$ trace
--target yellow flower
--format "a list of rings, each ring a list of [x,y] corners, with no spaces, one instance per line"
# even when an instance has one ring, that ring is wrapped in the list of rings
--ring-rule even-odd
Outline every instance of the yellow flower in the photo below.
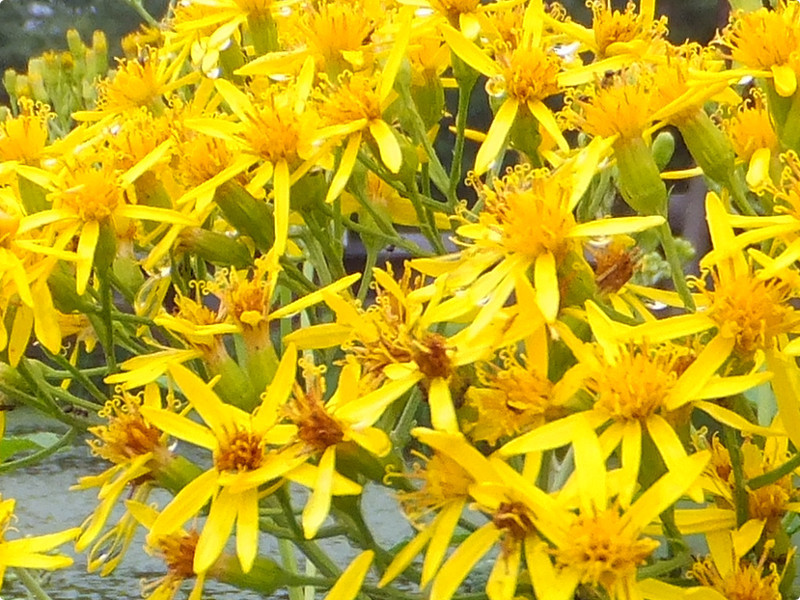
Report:
[[[83,294],[89,281],[102,228],[106,229],[105,236],[114,236],[117,222],[140,219],[187,225],[197,225],[193,218],[173,210],[131,203],[125,193],[144,172],[152,166],[151,162],[161,160],[160,152],[151,152],[141,161],[123,173],[115,169],[111,158],[101,152],[100,156],[87,157],[77,164],[67,167],[52,183],[52,190],[48,197],[52,203],[52,208],[30,214],[20,222],[20,233],[31,231],[46,226],[52,226],[61,241],[77,237],[76,258],[76,289],[78,294]],[[47,252],[47,248],[42,246],[35,249],[40,252]]]
[[[474,184],[485,205],[476,223],[468,223],[458,228],[457,233],[467,240],[466,249],[457,254],[436,259],[415,261],[414,266],[435,275],[450,270],[446,281],[449,288],[470,290],[451,301],[445,301],[443,305],[460,303],[464,312],[483,306],[472,327],[477,334],[487,318],[503,306],[514,291],[537,306],[548,323],[555,321],[560,308],[564,273],[558,275],[569,263],[566,257],[578,255],[582,261],[582,239],[638,231],[657,226],[664,222],[661,216],[600,219],[577,224],[573,211],[595,174],[606,147],[602,140],[596,140],[580,153],[553,171],[520,165],[489,184],[474,180]],[[532,266],[532,279],[528,274]]]
[[[475,173],[480,175],[488,169],[504,148],[508,135],[517,120],[529,115],[533,117],[558,144],[562,150],[567,151],[569,147],[552,112],[542,101],[564,90],[559,77],[562,71],[562,59],[543,42],[544,7],[541,0],[534,0],[528,5],[524,20],[524,28],[516,45],[498,41],[493,60],[461,33],[448,26],[442,28],[445,39],[455,55],[475,69],[488,77],[487,92],[491,95],[502,99],[483,143],[478,151],[475,161]]]
[[[48,123],[53,116],[47,105],[36,103],[28,98],[19,98],[17,101],[19,105],[19,114],[15,117],[9,114],[0,125],[0,161],[17,161],[25,165],[37,166],[48,144],[49,138]]]
[[[188,600],[200,600],[206,576],[206,571],[196,574],[193,568],[194,559],[200,535],[194,528],[189,531],[178,529],[170,533],[156,537],[148,537],[146,551],[163,559],[167,569],[167,574],[159,580],[143,583],[143,596],[155,600],[170,600],[174,598],[185,580],[195,580]],[[160,515],[154,508],[136,500],[128,500],[125,505],[138,523],[151,530]]]
[[[591,302],[588,306],[588,319],[598,343],[594,349],[578,340],[563,326],[557,329],[579,362],[570,371],[571,376],[579,377],[593,401],[592,408],[544,425],[509,442],[499,451],[503,457],[563,446],[569,440],[576,444],[574,423],[589,423],[593,429],[605,427],[600,438],[608,453],[621,445],[623,452],[619,501],[623,508],[629,504],[635,491],[641,464],[643,435],[649,435],[670,471],[687,455],[676,430],[690,421],[692,407],[707,412],[720,421],[746,431],[765,432],[734,413],[707,400],[739,393],[766,381],[770,376],[760,373],[737,377],[714,377],[717,371],[727,358],[730,343],[723,339],[716,339],[699,351],[673,343],[647,343],[646,328],[657,325],[657,321],[627,330],[610,320]],[[699,487],[691,492],[701,498]]]
[[[236,548],[243,572],[249,571],[257,554],[259,531],[258,521],[259,487],[263,484],[280,478],[308,459],[294,448],[276,451],[268,448],[268,435],[277,422],[275,404],[289,393],[294,379],[296,354],[291,347],[286,353],[270,387],[263,397],[261,404],[252,415],[221,401],[208,385],[186,368],[178,365],[169,365],[169,372],[206,425],[201,425],[190,419],[161,409],[142,407],[142,414],[157,427],[176,437],[210,450],[213,457],[213,466],[188,484],[177,494],[153,523],[149,539],[154,540],[177,531],[181,525],[194,516],[211,500],[211,508],[198,541],[194,561],[194,571],[199,574],[207,570],[220,555],[236,522]]]
[[[231,178],[255,164],[261,164],[250,172],[251,181],[245,188],[256,197],[263,195],[263,186],[272,180],[275,227],[274,253],[279,256],[284,253],[288,237],[291,185],[314,165],[321,152],[314,147],[318,126],[318,119],[311,106],[306,105],[312,74],[310,62],[303,70],[295,85],[288,87],[275,84],[257,92],[246,94],[229,81],[221,79],[216,82],[217,90],[239,121],[234,123],[220,118],[201,118],[193,121],[191,128],[227,141],[239,149],[242,155],[201,188],[205,190],[213,183],[218,186],[225,181],[224,177]]]
[[[83,551],[95,540],[102,530],[123,493],[130,487],[137,498],[146,502],[150,491],[153,472],[165,467],[172,457],[167,447],[167,436],[150,424],[142,415],[141,408],[145,406],[159,409],[163,406],[160,394],[155,384],[149,384],[143,393],[135,396],[125,392],[109,400],[99,414],[108,424],[90,428],[90,432],[98,439],[88,441],[93,453],[111,463],[111,467],[99,475],[85,476],[72,489],[100,488],[98,495],[99,505],[83,524],[80,535],[76,541],[76,549]],[[122,558],[131,540],[133,530],[126,514],[112,530],[102,536],[90,553],[89,568],[93,570],[101,566],[103,574],[113,571]]]
[[[751,95],[739,104],[729,117],[722,120],[721,125],[731,142],[738,158],[748,163],[746,181],[753,189],[758,189],[769,180],[772,161],[780,151],[780,143],[767,107],[764,93],[756,88],[752,91]]]
[[[614,9],[610,0],[588,0],[587,5],[592,11],[592,28],[587,28],[572,20],[548,19],[548,24],[558,31],[565,33],[572,39],[580,42],[582,47],[592,51],[595,62],[601,61],[610,68],[614,68],[608,58],[621,57],[628,61],[651,54],[660,54],[666,45],[667,23],[666,17],[655,18],[655,0],[642,0],[637,14],[636,4],[631,0],[626,3],[624,11]]]
[[[424,467],[416,464],[412,473],[406,475],[410,480],[422,480],[421,488],[412,491],[399,493],[398,497],[405,512],[419,532],[395,556],[380,580],[379,586],[384,586],[401,574],[411,563],[417,555],[427,547],[419,584],[424,588],[436,574],[445,558],[446,552],[469,497],[469,486],[477,481],[474,475],[484,470],[484,475],[489,472],[488,461],[459,434],[447,434],[428,431],[422,437],[428,436],[442,441],[449,449],[445,452],[434,450],[430,458],[422,457],[425,461]]]
[[[732,59],[748,67],[767,72],[758,74],[772,76],[775,90],[780,96],[787,97],[793,95],[797,87],[797,78],[800,71],[800,64],[796,50],[800,41],[800,6],[795,2],[779,0],[774,8],[767,9],[763,7],[751,12],[737,11],[731,17],[731,22],[723,33],[722,42],[730,48]]]
[[[16,501],[12,499],[0,499],[0,587],[4,578],[5,571],[7,567],[54,570],[68,567],[73,564],[73,559],[67,555],[46,553],[69,541],[73,540],[79,531],[77,527],[57,533],[9,540],[6,537],[10,529],[13,529],[12,522],[15,518],[14,511]]]
[[[536,596],[541,600],[571,597],[576,587],[581,584],[604,592],[612,600],[646,597],[659,600],[680,597],[680,589],[652,579],[637,579],[637,569],[651,558],[660,542],[643,535],[645,528],[678,499],[694,484],[708,462],[710,454],[703,452],[680,458],[675,467],[642,492],[632,504],[626,505],[612,499],[610,473],[606,471],[601,444],[585,419],[575,421],[574,451],[576,486],[574,503],[566,501],[538,507],[534,514],[533,525],[549,543],[537,542],[527,551],[527,562]]]

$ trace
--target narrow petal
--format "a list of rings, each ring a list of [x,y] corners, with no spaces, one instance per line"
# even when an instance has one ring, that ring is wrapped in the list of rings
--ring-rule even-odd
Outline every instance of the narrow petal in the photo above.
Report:
[[[448,25],[444,25],[441,29],[443,37],[453,53],[477,71],[489,77],[501,74],[501,68],[482,50],[479,47],[469,40],[460,32]]]
[[[151,529],[150,535],[157,538],[163,535],[167,535],[177,530],[187,521],[198,513],[208,501],[217,492],[217,473],[212,469],[202,474],[186,485],[181,490],[164,509],[156,520]]]
[[[339,577],[336,583],[326,596],[324,600],[353,600],[360,591],[363,581],[367,574],[374,558],[374,552],[368,549],[357,556]]]
[[[209,514],[199,538],[195,551],[193,567],[196,573],[206,572],[220,556],[230,536],[236,518],[238,505],[238,500],[223,488],[217,497],[213,499]]]
[[[545,252],[537,257],[535,265],[534,276],[534,284],[536,295],[538,305],[545,319],[549,324],[556,320],[558,314],[560,302],[560,296],[555,257],[549,252]]]
[[[549,135],[554,139],[560,150],[566,152],[571,148],[566,140],[552,112],[544,103],[539,100],[535,100],[527,102],[527,107],[533,115]]]
[[[605,509],[607,500],[606,481],[606,469],[604,457],[596,433],[582,413],[579,413],[580,417],[573,420],[573,428],[572,441],[575,459],[575,472],[580,490],[581,511],[585,514],[592,514]]]
[[[494,117],[483,143],[479,149],[475,161],[475,174],[480,175],[486,172],[490,166],[497,158],[504,146],[510,130],[516,118],[519,106],[518,100],[511,98],[507,98],[500,107]]]
[[[329,189],[326,195],[326,202],[331,203],[338,197],[344,189],[350,177],[356,162],[361,142],[361,132],[359,131],[349,137],[346,145],[340,159],[339,166],[330,184]]]
[[[474,532],[465,540],[458,547],[441,569],[433,583],[430,594],[430,600],[450,600],[462,582],[481,558],[485,555],[500,538],[502,532],[491,522],[484,525]]]
[[[489,575],[486,585],[486,592],[490,600],[512,600],[516,590],[522,551],[521,545],[518,541],[510,548],[504,547],[493,567]]]
[[[157,428],[177,438],[214,451],[218,446],[218,441],[210,429],[194,421],[170,411],[146,406],[142,406],[140,410],[143,416]]]
[[[619,217],[595,220],[574,225],[566,235],[571,238],[578,237],[608,236],[643,231],[660,225],[664,222],[664,218],[660,216],[643,216],[641,217]]]
[[[287,162],[283,158],[274,165],[273,185],[274,187],[274,204],[275,238],[274,247],[275,253],[279,256],[285,252],[288,236],[290,204],[290,176]]]
[[[184,366],[176,364],[169,364],[168,369],[169,373],[180,387],[193,407],[218,437],[226,437],[228,432],[233,430],[235,424],[232,411],[234,407],[224,404],[220,399],[204,381]]]
[[[437,574],[452,540],[453,535],[467,500],[452,501],[441,510],[429,527],[432,533],[431,541],[423,563],[420,586],[424,588],[433,578]]]
[[[458,424],[448,382],[443,377],[437,377],[430,382],[428,400],[431,413],[431,418],[434,429],[454,433],[459,431]]]
[[[379,150],[382,162],[393,173],[398,173],[402,164],[402,152],[394,130],[384,121],[379,119],[375,119],[369,122],[369,130],[378,145]]]
[[[236,550],[243,573],[248,573],[252,568],[256,556],[258,552],[259,520],[258,489],[249,489],[241,492],[234,497],[238,504],[236,530]]]
[[[673,410],[697,397],[708,381],[714,376],[721,365],[726,361],[734,347],[735,339],[717,335],[709,342],[700,354],[682,374],[670,392],[664,406],[669,410]]]
[[[100,227],[98,221],[88,221],[84,225],[81,231],[76,251],[78,258],[76,265],[76,290],[78,295],[82,295],[86,289],[90,275],[93,263],[93,259],[99,237]]]
[[[302,518],[305,539],[313,538],[327,517],[330,509],[332,490],[332,484],[336,455],[334,445],[326,448],[320,460],[314,489],[304,508]]]

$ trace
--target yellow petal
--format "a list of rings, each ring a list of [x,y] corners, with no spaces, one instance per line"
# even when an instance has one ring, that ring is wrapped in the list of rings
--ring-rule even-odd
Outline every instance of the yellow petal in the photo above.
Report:
[[[429,390],[428,399],[431,414],[431,418],[434,429],[454,433],[459,431],[458,424],[448,382],[443,377],[437,377],[431,381]]]
[[[424,560],[420,582],[420,587],[426,587],[437,573],[440,567],[452,540],[453,535],[467,500],[456,500],[450,502],[440,510],[429,527],[432,533],[431,542]]]
[[[552,112],[544,103],[539,100],[535,100],[527,102],[527,107],[540,124],[550,136],[554,139],[560,150],[564,152],[569,151],[570,147],[563,134]]]
[[[538,256],[536,260],[534,274],[534,285],[536,293],[537,303],[545,319],[549,324],[556,320],[558,314],[560,302],[560,294],[555,259],[549,251]]]
[[[504,148],[509,133],[518,112],[519,102],[513,98],[506,98],[495,115],[485,140],[478,150],[475,160],[475,174],[480,175],[486,172]]]
[[[327,517],[330,509],[332,490],[333,473],[335,469],[335,461],[336,455],[335,446],[328,446],[320,459],[315,486],[303,510],[302,520],[305,539],[313,538]]]
[[[150,535],[156,538],[175,532],[187,521],[199,513],[211,497],[215,495],[217,490],[217,473],[213,470],[209,470],[199,476],[186,485],[181,490],[164,509],[156,520],[151,529]]]
[[[477,563],[492,547],[501,536],[501,531],[491,522],[482,526],[461,543],[441,569],[433,583],[430,594],[430,600],[450,600],[462,582]]]
[[[61,349],[61,331],[58,319],[58,315],[55,309],[49,287],[43,278],[35,286],[34,290],[37,300],[33,303],[34,329],[36,336],[40,343],[51,352],[55,354],[59,353]]]
[[[78,258],[76,265],[76,290],[78,295],[82,295],[86,289],[91,271],[94,256],[99,236],[100,227],[98,221],[88,221],[84,225],[81,231],[76,251]]]
[[[374,558],[374,552],[368,549],[357,556],[339,577],[336,583],[326,596],[324,600],[353,600],[360,591],[363,581],[367,574]]]
[[[273,182],[274,190],[274,208],[275,234],[274,251],[279,256],[285,252],[288,236],[290,204],[290,177],[288,165],[285,159],[281,159],[274,166]]]
[[[643,231],[650,228],[656,227],[664,223],[664,218],[660,216],[639,216],[635,217],[620,217],[604,219],[600,219],[574,225],[567,234],[567,237],[573,238],[578,237],[607,236]]]
[[[605,510],[607,498],[606,485],[606,470],[604,456],[596,434],[583,414],[579,413],[580,416],[573,420],[572,442],[574,451],[575,471],[580,490],[581,512],[585,514],[592,514]]]
[[[236,497],[231,495],[223,488],[217,497],[212,500],[210,511],[198,540],[195,551],[193,567],[196,574],[207,571],[220,556],[231,534],[237,513],[238,503]]]
[[[444,38],[453,53],[473,68],[488,77],[492,77],[501,74],[501,69],[492,59],[477,46],[469,40],[460,32],[448,25],[444,25],[441,30]]]
[[[504,547],[500,555],[496,560],[487,580],[486,587],[486,592],[490,600],[512,600],[517,586],[517,581],[521,559],[521,543],[517,542],[510,547]]]
[[[665,401],[665,405],[668,410],[673,410],[697,397],[700,391],[705,385],[716,373],[719,368],[729,357],[734,345],[735,339],[716,335],[706,346],[700,354],[681,375]]]
[[[392,173],[398,173],[402,165],[402,152],[394,130],[383,120],[377,119],[369,122],[369,130],[378,145],[379,150],[382,161]]]
[[[788,97],[793,95],[797,87],[797,81],[795,71],[788,65],[775,65],[771,67],[775,89],[778,94],[783,97]]]
[[[340,159],[339,166],[329,186],[329,189],[326,195],[326,202],[331,203],[339,196],[344,189],[350,177],[356,162],[361,141],[361,132],[357,132],[348,138],[347,143]]]
[[[258,489],[248,489],[234,495],[234,502],[238,502],[236,533],[236,549],[243,573],[247,573],[251,570],[258,551],[258,539],[260,534],[259,523]]]

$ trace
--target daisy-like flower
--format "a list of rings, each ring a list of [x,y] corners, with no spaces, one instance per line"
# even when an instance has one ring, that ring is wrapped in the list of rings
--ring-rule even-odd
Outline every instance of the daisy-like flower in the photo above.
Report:
[[[582,47],[592,51],[596,62],[613,57],[624,57],[627,61],[634,57],[640,57],[649,52],[660,53],[665,43],[659,44],[667,35],[667,22],[666,17],[655,18],[655,0],[641,0],[638,12],[635,3],[631,0],[626,3],[624,11],[614,9],[611,0],[591,0],[586,4],[592,11],[592,28],[587,28],[572,20],[548,20],[548,24],[557,30],[565,33],[573,40],[580,42]],[[611,63],[606,61],[610,68]]]
[[[216,118],[199,118],[190,123],[192,128],[228,142],[239,148],[242,157],[199,188],[205,191],[212,185],[218,186],[226,180],[222,177],[231,178],[255,164],[260,163],[250,174],[251,179],[247,186],[248,191],[257,197],[262,196],[264,185],[272,180],[275,227],[274,253],[280,257],[285,250],[288,237],[291,185],[313,165],[320,152],[313,144],[317,137],[318,119],[314,110],[306,104],[313,72],[310,61],[300,75],[296,83],[288,87],[275,84],[257,92],[245,93],[227,80],[217,80],[216,88],[239,121],[232,122]],[[200,193],[199,189],[180,199],[179,203],[186,201],[189,197]]]
[[[434,331],[437,323],[451,319],[452,313],[442,309],[442,285],[423,285],[423,277],[414,278],[412,270],[407,268],[400,282],[395,282],[392,272],[374,268],[377,295],[375,307],[365,311],[338,297],[328,296],[325,301],[337,315],[337,323],[321,325],[292,333],[286,339],[306,347],[326,347],[343,342],[354,361],[362,365],[365,374],[384,382],[378,390],[351,402],[346,410],[352,415],[363,413],[372,424],[386,408],[419,381],[427,390],[432,422],[435,428],[453,432],[459,430],[450,390],[450,382],[458,369],[490,354],[492,345],[503,339],[511,318],[502,312],[494,313],[495,323],[485,322],[487,331],[481,343],[465,338],[465,329],[449,337]]]
[[[577,420],[574,448],[576,486],[574,500],[569,502],[560,495],[558,504],[536,507],[532,523],[540,532],[544,541],[533,541],[526,549],[527,562],[536,595],[540,600],[571,598],[578,584],[602,591],[612,600],[626,600],[633,598],[664,600],[681,597],[681,589],[653,579],[638,579],[637,572],[639,567],[654,559],[653,554],[660,545],[658,541],[643,534],[647,526],[676,501],[694,484],[709,461],[709,453],[703,452],[680,458],[675,468],[661,477],[628,505],[614,498],[600,442],[586,420]]]
[[[761,8],[751,12],[737,11],[731,15],[731,22],[722,34],[722,43],[730,49],[730,57],[745,66],[759,71],[758,76],[771,76],[775,91],[779,96],[788,97],[793,95],[797,87],[797,80],[800,73],[800,58],[797,54],[796,50],[800,41],[800,6],[794,1],[779,0],[774,8]]]
[[[455,231],[467,240],[466,249],[457,254],[437,259],[415,261],[414,266],[426,272],[437,274],[448,271],[447,286],[453,289],[461,288],[468,292],[442,304],[461,304],[463,310],[470,310],[480,304],[484,307],[472,326],[477,333],[484,321],[506,303],[513,291],[533,301],[549,324],[557,318],[560,307],[565,274],[558,275],[577,256],[582,261],[582,239],[638,231],[664,224],[664,219],[659,216],[600,219],[583,223],[576,222],[573,211],[598,169],[598,165],[607,147],[601,139],[593,142],[579,154],[552,171],[520,165],[488,184],[473,179],[473,184],[486,206],[476,222],[463,225]],[[528,273],[532,266],[533,289]]]
[[[459,520],[470,497],[469,486],[477,482],[491,479],[494,475],[487,459],[474,448],[460,434],[445,434],[428,431],[422,435],[438,440],[449,449],[445,451],[434,450],[430,458],[425,458],[424,465],[415,465],[413,472],[404,476],[412,480],[421,480],[422,486],[414,491],[398,493],[398,498],[407,516],[419,531],[395,556],[380,580],[379,586],[384,586],[401,574],[427,546],[419,584],[424,588],[437,573],[443,561]]]
[[[780,143],[767,107],[765,94],[756,88],[728,116],[721,121],[721,127],[730,140],[738,159],[748,164],[746,179],[749,186],[755,189],[760,189],[762,185],[769,182],[773,162],[777,164],[777,157],[781,148]]]
[[[171,435],[210,450],[213,458],[213,466],[182,488],[153,523],[149,538],[155,540],[175,532],[211,500],[211,508],[198,541],[194,559],[194,573],[204,573],[220,555],[236,522],[236,548],[243,572],[249,571],[257,554],[259,531],[258,521],[259,487],[268,482],[279,479],[306,461],[308,457],[291,446],[282,450],[273,450],[268,445],[268,435],[278,421],[276,406],[292,389],[296,368],[296,352],[291,346],[285,354],[274,378],[261,403],[252,414],[225,403],[198,377],[181,365],[169,365],[169,372],[186,396],[190,404],[206,425],[162,409],[142,407],[142,414],[155,426]]]
[[[89,547],[101,532],[123,493],[131,487],[135,496],[144,502],[149,495],[154,472],[166,468],[173,458],[167,447],[167,436],[147,421],[140,412],[143,406],[160,409],[163,405],[160,393],[155,384],[150,384],[138,396],[124,392],[108,401],[98,415],[107,420],[107,424],[89,428],[96,439],[88,441],[93,453],[111,463],[111,467],[101,474],[83,477],[72,489],[86,489],[99,488],[98,505],[82,526],[80,535],[76,541],[76,550],[81,551]],[[91,551],[89,567],[93,570],[102,566],[103,575],[111,572],[121,560],[131,541],[134,528],[126,514],[111,531],[103,535]],[[168,406],[167,410],[174,411],[175,406]]]
[[[61,174],[51,180],[51,192],[48,196],[53,207],[28,215],[21,221],[19,231],[23,233],[47,226],[54,230],[63,248],[64,240],[77,238],[76,257],[76,290],[79,295],[84,293],[91,274],[97,247],[101,237],[101,229],[105,229],[105,235],[114,237],[116,221],[127,219],[139,219],[186,225],[196,225],[194,218],[173,210],[131,203],[125,192],[147,170],[162,157],[161,150],[150,153],[141,161],[123,173],[113,167],[111,157],[102,155],[82,158],[81,162],[66,167]],[[47,248],[42,247],[36,251],[47,252]]]
[[[187,531],[180,528],[170,533],[153,538],[149,538],[145,548],[148,554],[162,558],[166,566],[167,572],[165,576],[157,580],[143,584],[143,596],[152,600],[172,600],[186,580],[195,580],[188,600],[200,600],[207,572],[195,573],[193,568],[194,558],[200,534],[194,529]],[[159,514],[153,507],[136,500],[128,500],[125,505],[138,523],[150,530],[158,519]]]
[[[541,539],[537,523],[537,511],[555,510],[555,501],[542,491],[529,482],[536,477],[535,469],[530,469],[524,477],[499,460],[490,461],[481,455],[459,435],[419,428],[411,432],[422,442],[451,459],[460,462],[475,481],[469,487],[469,494],[476,501],[475,508],[486,515],[489,521],[470,534],[454,551],[435,574],[430,592],[431,600],[449,600],[478,561],[494,547],[499,547],[500,552],[486,583],[486,594],[493,600],[510,600],[514,595],[521,566],[526,559],[531,575],[536,575],[533,550],[537,550]],[[534,466],[539,462],[534,459],[530,464]]]
[[[634,338],[613,332],[617,325],[611,321],[591,302],[588,306],[589,321],[599,346],[595,348],[580,342],[562,326],[558,330],[580,363],[570,370],[570,375],[578,377],[593,400],[593,408],[563,418],[522,435],[506,444],[500,451],[501,455],[508,456],[562,446],[568,440],[574,441],[574,422],[587,422],[595,429],[606,426],[600,438],[607,455],[621,445],[622,449],[622,479],[619,502],[626,507],[634,493],[640,470],[643,435],[649,435],[670,470],[686,456],[686,451],[675,430],[689,422],[693,407],[706,412],[722,422],[743,430],[763,433],[765,429],[752,425],[735,413],[707,400],[736,394],[765,382],[770,374],[758,373],[745,376],[715,377],[716,372],[728,356],[731,343],[721,338],[697,351],[690,347],[668,343],[631,342]],[[692,491],[701,497],[699,488]]]
[[[12,567],[53,570],[69,567],[73,564],[73,559],[67,555],[59,554],[46,554],[50,551],[75,538],[79,531],[77,527],[57,533],[13,539],[7,539],[8,531],[14,529],[12,523],[15,518],[14,511],[16,500],[0,498],[0,587],[4,578],[6,568]]]
[[[562,69],[562,59],[543,42],[544,9],[541,0],[534,0],[527,6],[522,31],[516,44],[512,45],[505,42],[498,42],[492,59],[461,33],[448,26],[442,28],[445,39],[453,52],[465,62],[489,78],[487,93],[503,99],[475,159],[475,173],[479,175],[485,172],[496,159],[503,148],[510,131],[518,117],[532,116],[558,144],[565,152],[569,147],[552,112],[542,101],[563,91],[560,76]]]

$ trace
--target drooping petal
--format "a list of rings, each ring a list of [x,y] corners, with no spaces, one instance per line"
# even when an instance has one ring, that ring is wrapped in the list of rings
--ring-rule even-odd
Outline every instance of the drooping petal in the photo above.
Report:
[[[230,536],[237,515],[238,499],[223,488],[218,495],[212,502],[208,517],[204,525],[196,546],[194,558],[194,572],[199,573],[207,571],[220,556]]]
[[[386,122],[380,119],[374,119],[368,123],[369,130],[376,142],[378,146],[382,162],[393,173],[398,173],[402,165],[402,151],[394,131]]]
[[[290,203],[290,177],[288,164],[285,159],[281,159],[275,164],[273,177],[274,195],[274,209],[275,235],[274,250],[277,256],[281,256],[285,251],[288,238]]]
[[[326,202],[331,203],[340,195],[349,180],[357,159],[362,137],[360,130],[349,137],[340,159],[339,166],[330,184],[326,197]]]
[[[476,175],[480,175],[486,172],[490,166],[497,158],[504,146],[509,132],[516,118],[519,106],[519,101],[513,98],[507,98],[500,107],[494,117],[485,139],[476,156],[474,170]]]
[[[313,491],[304,508],[302,521],[305,539],[313,538],[327,517],[330,509],[332,490],[332,483],[336,456],[335,445],[326,448],[319,462],[317,477]]]
[[[217,492],[217,473],[213,470],[208,470],[183,487],[180,491],[164,509],[156,520],[151,529],[150,535],[156,537],[170,534],[177,530],[187,521],[198,513],[208,501]]]
[[[252,488],[233,495],[234,501],[238,503],[236,527],[236,550],[243,573],[247,573],[251,570],[258,551],[259,525],[258,489]]]
[[[430,600],[450,600],[460,585],[479,560],[488,552],[503,533],[491,522],[482,526],[461,543],[440,570],[433,583],[430,594]]]
[[[326,596],[324,600],[353,600],[360,591],[364,579],[372,563],[375,553],[371,550],[367,550],[357,556],[339,577],[336,583]]]

